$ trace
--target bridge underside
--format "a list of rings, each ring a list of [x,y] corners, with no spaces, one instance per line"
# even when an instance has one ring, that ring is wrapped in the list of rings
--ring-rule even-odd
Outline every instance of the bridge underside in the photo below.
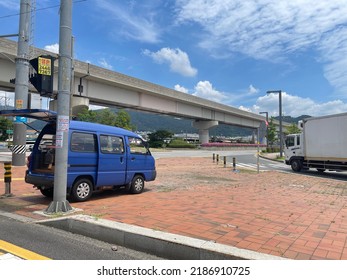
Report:
[[[128,76],[93,65],[76,60],[74,60],[74,74],[72,94],[83,96],[89,100],[89,104],[93,104],[108,107],[119,107],[128,108],[186,118],[194,120],[194,126],[201,126],[199,129],[201,137],[201,141],[205,142],[208,136],[208,128],[220,123],[252,128],[258,128],[265,119],[264,116],[243,111],[236,108],[204,99]],[[15,86],[8,81],[15,78],[15,59],[17,46],[16,42],[0,38],[0,90],[13,91]],[[34,57],[41,55],[51,55],[56,56],[56,54],[50,53],[41,49],[33,48],[32,55]],[[57,66],[58,60],[55,60],[54,93],[52,97],[56,96],[57,88]],[[35,92],[34,88],[30,86],[29,90]],[[78,90],[83,87],[83,91]]]
[[[105,102],[107,99],[107,105],[119,106],[152,112],[165,114],[197,120],[210,120],[232,125],[236,125],[244,127],[257,128],[263,120],[261,116],[257,119],[241,115],[231,112],[220,110],[217,106],[220,104],[216,103],[216,107],[210,107],[205,106],[184,100],[159,96],[143,90],[136,91],[107,84],[103,84],[89,80],[85,82],[83,95],[89,98],[91,104],[98,104],[106,106]]]

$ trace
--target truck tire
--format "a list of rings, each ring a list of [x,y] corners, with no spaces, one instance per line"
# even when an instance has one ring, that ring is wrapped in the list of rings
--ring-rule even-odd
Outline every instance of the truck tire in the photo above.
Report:
[[[45,197],[52,198],[53,196],[53,190],[54,192],[53,188],[45,189],[40,188],[40,190],[41,194],[45,196]]]
[[[71,195],[74,201],[78,202],[82,202],[87,200],[91,197],[93,189],[93,185],[91,181],[89,179],[85,178],[81,178],[74,182],[72,189],[71,190]]]
[[[130,184],[130,188],[129,189],[130,193],[134,194],[138,194],[142,192],[144,188],[145,182],[143,176],[139,175],[135,175],[133,179]]]
[[[293,161],[292,159],[291,166],[292,170],[296,172],[300,172],[302,168],[302,161],[298,159],[294,159]]]

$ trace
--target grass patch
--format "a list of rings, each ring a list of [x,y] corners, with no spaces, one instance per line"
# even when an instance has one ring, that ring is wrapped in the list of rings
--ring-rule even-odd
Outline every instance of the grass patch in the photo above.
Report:
[[[240,168],[242,169],[238,169],[236,170],[240,172],[238,173],[245,174],[256,174],[257,172],[257,170],[249,169],[244,169]]]

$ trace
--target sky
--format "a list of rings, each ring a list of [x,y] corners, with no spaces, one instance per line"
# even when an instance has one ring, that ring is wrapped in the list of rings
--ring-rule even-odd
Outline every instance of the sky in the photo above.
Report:
[[[75,59],[87,62],[127,75],[166,87],[255,113],[267,111],[270,116],[277,116],[279,112],[279,99],[276,93],[266,94],[271,90],[282,90],[282,114],[294,117],[304,115],[319,116],[347,112],[347,0],[163,0],[74,0],[72,30],[75,39],[74,52]],[[59,0],[37,0],[34,14],[32,44],[36,47],[56,52],[59,50]],[[0,35],[17,33],[19,22],[19,0],[0,0]]]

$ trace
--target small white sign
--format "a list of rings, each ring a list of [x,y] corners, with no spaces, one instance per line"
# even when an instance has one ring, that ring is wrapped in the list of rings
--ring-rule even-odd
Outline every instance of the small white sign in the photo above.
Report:
[[[62,131],[57,131],[56,136],[56,148],[62,148],[63,146],[63,136],[64,132]]]
[[[57,123],[57,131],[66,131],[64,132],[68,131],[69,127],[69,116],[58,116]]]

